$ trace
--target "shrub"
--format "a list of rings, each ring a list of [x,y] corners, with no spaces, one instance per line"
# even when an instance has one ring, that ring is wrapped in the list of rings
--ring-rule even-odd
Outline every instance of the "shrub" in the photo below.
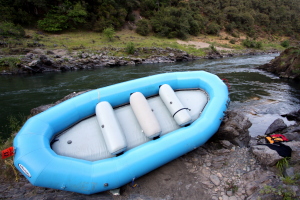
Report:
[[[58,32],[64,30],[68,28],[68,18],[66,15],[52,14],[47,14],[45,18],[41,20],[38,21],[38,28],[45,31],[50,32]]]
[[[17,64],[21,63],[20,62],[20,59],[15,57],[3,57],[5,58],[1,58],[0,61],[0,67],[8,67],[11,71],[15,71],[13,70],[17,69]]]
[[[249,40],[248,37],[245,41],[244,39],[242,43],[243,45],[244,46],[248,48],[255,48],[259,49],[262,48],[262,42],[253,40]]]
[[[144,19],[143,19],[139,21],[138,20],[137,25],[136,32],[141,35],[143,36],[147,36],[150,32],[150,28],[149,27],[150,25],[148,20]]]
[[[25,32],[22,26],[13,24],[14,23],[8,22],[1,22],[0,25],[0,35],[5,36],[22,37],[26,36],[25,35]]]
[[[135,47],[134,43],[130,42],[128,43],[127,44],[125,50],[128,54],[134,54],[135,52]]]
[[[220,29],[220,27],[217,23],[213,22],[209,24],[206,28],[206,32],[207,34],[211,34],[215,35],[219,33]]]
[[[113,37],[115,36],[115,31],[113,27],[107,27],[109,28],[105,28],[103,31],[104,36],[110,41],[113,41]]]
[[[281,42],[281,46],[285,48],[287,48],[291,45],[290,44],[289,40],[285,40]]]

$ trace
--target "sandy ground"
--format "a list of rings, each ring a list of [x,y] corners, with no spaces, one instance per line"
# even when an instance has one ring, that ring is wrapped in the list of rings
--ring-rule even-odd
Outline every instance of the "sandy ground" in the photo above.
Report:
[[[209,48],[209,47],[211,44],[203,42],[197,41],[187,41],[177,40],[177,44],[178,43],[182,45],[189,45],[194,47],[198,49],[205,48]],[[217,50],[222,51],[222,50],[227,51],[232,51],[233,49],[221,47],[216,47]]]

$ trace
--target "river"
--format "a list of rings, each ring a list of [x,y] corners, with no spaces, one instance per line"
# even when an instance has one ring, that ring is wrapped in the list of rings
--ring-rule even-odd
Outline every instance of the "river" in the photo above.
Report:
[[[281,115],[300,109],[300,85],[293,81],[283,80],[269,73],[256,69],[257,66],[267,63],[279,54],[267,54],[269,55],[249,56],[243,56],[211,60],[203,59],[194,61],[163,64],[147,64],[135,66],[130,66],[66,72],[49,73],[33,75],[0,76],[0,139],[7,138],[10,134],[10,129],[8,126],[8,120],[9,116],[19,117],[29,115],[31,109],[42,105],[53,103],[71,93],[85,90],[98,88],[117,83],[138,78],[161,73],[181,71],[191,71],[204,70],[217,75],[223,79],[227,79],[230,86],[230,92],[231,104],[230,108],[239,109],[246,112],[253,124],[249,131],[252,136],[264,134],[268,126]],[[293,124],[285,119],[286,124]]]

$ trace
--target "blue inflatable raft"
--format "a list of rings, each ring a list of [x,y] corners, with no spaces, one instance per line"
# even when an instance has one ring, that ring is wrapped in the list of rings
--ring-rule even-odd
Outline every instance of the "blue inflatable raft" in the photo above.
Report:
[[[202,145],[218,130],[229,102],[228,88],[218,76],[202,71],[192,71],[161,74],[129,81],[93,90],[75,97],[53,107],[29,119],[19,132],[14,140],[15,155],[14,160],[14,165],[33,185],[38,186],[69,191],[86,194],[92,194],[120,187],[145,174]]]

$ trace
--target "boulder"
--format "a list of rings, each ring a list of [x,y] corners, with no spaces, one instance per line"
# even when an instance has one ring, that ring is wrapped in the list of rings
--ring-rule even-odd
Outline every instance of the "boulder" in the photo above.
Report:
[[[296,111],[286,114],[280,116],[285,117],[289,120],[292,121],[300,121],[300,109],[297,111]]]
[[[246,116],[241,113],[237,111],[227,111],[224,119],[219,129],[216,134],[212,137],[212,140],[224,140],[229,141],[225,143],[229,142],[233,144],[241,147],[248,146],[251,138],[248,130],[251,126],[252,124]]]
[[[291,158],[289,162],[290,164],[294,164],[295,165],[300,163],[300,141],[291,141],[289,142],[285,142],[284,144],[288,146],[292,149],[292,153]]]
[[[72,93],[64,97],[64,98],[57,101],[53,104],[43,105],[36,108],[34,108],[30,111],[31,115],[32,116],[36,115],[54,106],[67,100],[84,93],[89,91],[91,90],[85,90],[87,91],[76,92],[78,93],[74,92]]]
[[[257,158],[260,163],[261,164],[267,166],[273,166],[280,160],[284,158],[280,156],[279,155],[276,151],[271,149],[268,147],[264,145],[255,145],[250,148],[250,150]]]
[[[283,129],[287,128],[287,126],[282,119],[276,119],[268,128],[265,133],[266,135],[271,134],[277,131],[283,130]]]

